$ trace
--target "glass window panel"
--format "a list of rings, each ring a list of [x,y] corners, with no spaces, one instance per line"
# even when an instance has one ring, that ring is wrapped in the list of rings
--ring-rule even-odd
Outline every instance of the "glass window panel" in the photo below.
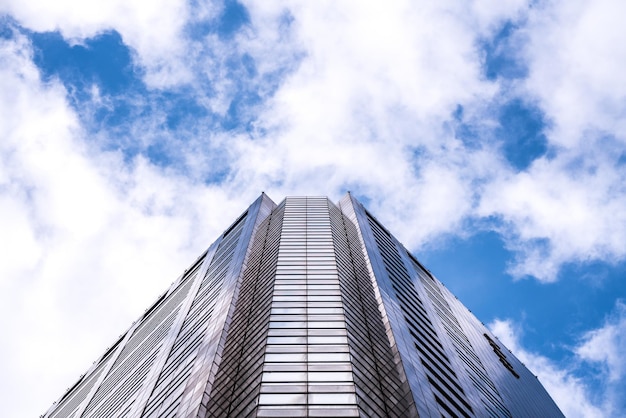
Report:
[[[344,328],[333,328],[331,329],[308,329],[308,334],[311,336],[346,336],[348,331]]]
[[[281,314],[279,315],[300,314],[305,314],[307,313],[307,309],[303,307],[277,307],[273,305],[271,312],[272,315]]]
[[[269,329],[269,336],[275,337],[286,336],[284,337],[291,336],[303,336],[307,334],[307,328],[276,328],[274,329]]]
[[[306,344],[307,342],[307,338],[305,337],[293,336],[286,337],[282,336],[270,336],[267,340],[268,344]]]
[[[344,352],[345,353],[309,353],[308,358],[309,362],[347,362],[351,360],[349,354]]]
[[[312,315],[333,314],[337,315],[339,314],[343,314],[343,308],[339,307],[310,307],[307,309],[307,313]]]
[[[306,306],[306,303],[299,299],[303,296],[306,298],[306,295],[297,295],[295,296],[283,296],[286,300],[277,301],[273,301],[271,306],[279,308],[295,308],[302,307]],[[290,300],[295,299],[297,300]]]
[[[274,404],[284,405],[287,404],[302,404],[306,403],[306,395],[297,393],[285,393],[281,394],[269,393],[261,393],[259,397],[259,404],[263,405]]]
[[[265,417],[271,418],[282,417],[296,418],[297,417],[307,417],[309,416],[306,405],[258,405],[258,411],[256,416],[260,418]],[[347,415],[341,410],[341,412],[344,417]],[[348,415],[353,416],[358,417],[358,415]]]
[[[354,393],[310,393],[308,396],[309,403],[316,404],[328,404],[332,405],[349,404],[356,404],[356,398]]]
[[[347,362],[335,362],[337,363],[329,362],[319,362],[321,363],[313,362],[308,362],[308,372],[332,372],[349,371],[353,370],[351,364]]]
[[[305,281],[306,284],[311,285],[335,286],[339,286],[339,281],[334,279],[316,279],[309,277],[309,280]]]
[[[307,357],[306,353],[267,353],[265,356],[265,362],[305,362]]]
[[[285,307],[294,306],[298,305],[294,302],[306,302],[307,298],[306,295],[289,297],[285,296],[280,296],[274,295],[272,303],[272,307]]]
[[[284,273],[277,273],[276,276],[277,279],[302,279],[307,277],[308,276],[304,273],[300,274]]]
[[[308,300],[312,302],[341,302],[341,295],[309,295]]]
[[[306,381],[306,377],[307,373],[305,372],[264,372],[262,380],[264,382],[302,382]]]
[[[311,383],[311,381],[308,385],[308,393],[343,393],[350,392],[355,393],[355,388],[354,383],[350,382],[319,382]],[[272,383],[267,383],[273,385],[284,385],[286,384]],[[296,385],[292,383],[288,385]]]
[[[343,321],[314,321],[308,323],[308,327],[311,328],[345,328],[345,322]]]
[[[263,369],[264,373],[268,372],[306,372],[308,367],[307,362],[295,363],[286,363],[275,362],[271,363],[263,363]],[[312,370],[315,371],[328,371],[326,370]],[[335,370],[328,370],[331,371],[335,371]],[[341,370],[336,370],[337,372]]]
[[[340,290],[308,290],[309,299],[311,299],[311,297],[320,296],[340,296]]]
[[[275,281],[275,285],[298,285],[296,284],[304,285],[308,283],[308,281],[304,278],[295,279],[289,278],[277,278]]]
[[[347,337],[343,336],[309,336],[307,341],[311,344],[347,344]]]
[[[309,372],[308,377],[309,381],[316,382],[324,382],[345,381],[352,381],[352,372]]]
[[[274,322],[270,322],[270,328],[298,328],[296,329],[306,328],[306,322],[296,321],[287,321],[283,322],[277,321],[272,321]]]
[[[278,264],[277,268],[297,268],[304,267],[307,265],[305,261],[304,260],[300,261],[296,261],[287,260],[278,262]]]
[[[349,352],[349,349],[347,345],[312,345],[308,347],[309,353],[332,353]]]
[[[287,290],[302,290],[304,287],[302,285],[298,284],[292,285],[276,284],[274,288],[276,291]]]
[[[327,284],[307,284],[306,288],[309,290],[339,290],[340,288],[338,283],[329,283]],[[288,288],[295,288],[293,287],[285,287]]]
[[[307,353],[307,345],[266,345],[266,353],[287,353],[298,352]]]
[[[307,321],[307,316],[305,315],[273,315],[270,317],[270,321],[282,322],[287,321]]]
[[[306,276],[310,279],[328,279],[339,280],[339,276],[337,274],[327,273],[321,273],[316,271],[315,273],[310,273]]]
[[[278,383],[266,382],[261,384],[261,393],[303,393],[307,392],[307,384],[297,383]],[[330,386],[318,386],[323,389],[318,392],[347,392],[354,391],[354,387],[350,390],[347,389],[345,390],[342,389],[343,386],[338,385],[334,385],[327,389]]]
[[[309,301],[307,303],[307,307],[312,308],[329,308],[336,307],[341,308],[344,304],[339,300],[316,301],[312,301],[312,297],[309,297]]]
[[[294,274],[302,273],[306,273],[306,269],[304,268],[295,268],[292,266],[277,266],[276,269],[277,269],[277,273]]]
[[[309,321],[338,321],[345,322],[345,319],[343,315],[309,315],[308,318]]]
[[[302,296],[306,295],[306,291],[304,290],[275,290],[274,293],[275,296]]]

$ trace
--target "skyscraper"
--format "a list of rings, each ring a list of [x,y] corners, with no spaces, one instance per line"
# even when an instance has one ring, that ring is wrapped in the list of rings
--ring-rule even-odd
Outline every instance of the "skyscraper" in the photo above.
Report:
[[[172,285],[49,410],[44,417],[307,417],[563,417],[538,380],[412,255],[349,193],[336,205],[323,197],[289,197],[277,205],[263,193]]]

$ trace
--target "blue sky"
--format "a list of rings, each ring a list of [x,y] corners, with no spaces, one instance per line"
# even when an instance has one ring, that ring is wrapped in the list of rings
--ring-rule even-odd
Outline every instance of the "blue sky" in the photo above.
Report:
[[[0,5],[0,243],[0,325],[6,337],[0,355],[2,415],[16,417],[40,415],[262,190],[278,202],[286,195],[318,194],[337,200],[350,189],[392,232],[535,372],[568,417],[626,416],[626,157],[626,36],[621,20],[626,11],[622,2],[492,0],[378,3],[259,1],[67,1],[5,0]]]

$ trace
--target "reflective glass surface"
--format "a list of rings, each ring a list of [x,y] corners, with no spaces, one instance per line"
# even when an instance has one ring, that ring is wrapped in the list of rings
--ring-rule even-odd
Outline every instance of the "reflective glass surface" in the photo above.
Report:
[[[183,416],[206,417],[403,417],[426,416],[463,417],[559,417],[563,416],[536,378],[372,215],[349,194],[336,205],[323,197],[291,197],[276,205],[263,193],[169,288],[44,416],[52,418],[102,417],[164,417]]]

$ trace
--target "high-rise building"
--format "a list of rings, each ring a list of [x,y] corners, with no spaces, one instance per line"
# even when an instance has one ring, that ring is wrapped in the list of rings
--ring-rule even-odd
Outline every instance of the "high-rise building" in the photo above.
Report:
[[[289,197],[277,205],[263,193],[172,285],[45,414],[45,418],[90,417],[554,417],[564,416],[533,374],[476,319],[417,259],[412,255],[349,193],[337,205],[322,197]]]

